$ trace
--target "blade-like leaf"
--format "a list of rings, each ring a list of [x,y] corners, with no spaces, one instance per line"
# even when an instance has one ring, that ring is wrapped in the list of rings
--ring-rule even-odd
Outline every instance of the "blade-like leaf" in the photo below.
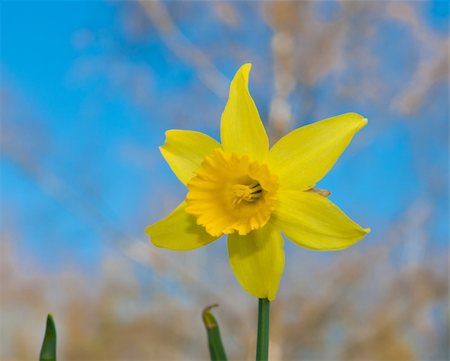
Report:
[[[56,361],[56,330],[53,318],[51,314],[48,314],[46,325],[46,329],[44,338],[39,358],[40,361]]]
[[[208,306],[203,310],[202,317],[207,333],[208,339],[208,345],[210,353],[210,357],[212,361],[226,361],[227,357],[221,339],[219,327],[217,322],[215,318],[211,312],[211,308],[219,306],[216,304],[214,305]]]

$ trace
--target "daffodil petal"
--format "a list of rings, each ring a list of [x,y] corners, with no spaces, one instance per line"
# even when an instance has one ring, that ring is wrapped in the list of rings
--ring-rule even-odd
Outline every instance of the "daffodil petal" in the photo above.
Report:
[[[231,267],[241,287],[255,297],[260,298],[267,298],[271,301],[275,298],[284,267],[284,262],[283,239],[279,231],[272,224],[268,224],[262,228],[251,232],[245,236],[241,236],[236,232],[230,235],[228,239],[228,250]]]
[[[221,139],[223,147],[225,151],[235,153],[239,155],[247,155],[254,160],[259,161],[265,161],[268,155],[269,144],[267,135],[255,104],[248,90],[248,81],[251,64],[244,64],[237,72],[230,86],[229,98],[221,118]]]
[[[357,131],[367,124],[367,119],[360,115],[355,113],[347,113],[342,115],[330,118],[302,127],[291,132],[279,140],[270,150],[269,159],[270,168],[278,175],[279,179],[280,189],[291,190],[306,190],[312,188],[331,168],[350,142]]]
[[[166,132],[166,140],[164,145],[160,149],[161,153],[173,171],[184,185],[195,175],[195,171],[199,168],[204,158],[208,155],[221,146],[217,141],[207,135],[199,132],[183,130],[170,130]]]
[[[203,226],[197,225],[195,217],[185,212],[186,203],[182,202],[169,216],[152,225],[147,227],[145,231],[150,237],[151,242],[158,247],[182,251],[195,249],[206,245],[214,241],[218,237],[213,237],[206,232]]]
[[[312,192],[292,191],[282,191],[278,193],[278,205],[270,221],[277,226],[290,240],[303,247],[315,250],[338,250],[346,248],[361,240],[366,234],[370,232],[369,228],[363,229],[330,201],[321,195]]]

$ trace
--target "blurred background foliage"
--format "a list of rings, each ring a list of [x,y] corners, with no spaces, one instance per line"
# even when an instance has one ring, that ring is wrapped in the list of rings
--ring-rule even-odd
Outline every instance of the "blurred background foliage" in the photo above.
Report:
[[[363,226],[373,228],[368,238],[344,252],[323,253],[304,250],[286,242],[286,269],[272,311],[270,356],[272,360],[448,360],[449,320],[448,144],[449,94],[449,10],[447,1],[284,1],[246,2],[220,1],[112,2],[2,1],[1,8],[1,356],[2,360],[29,360],[38,358],[47,312],[54,314],[58,332],[60,358],[70,360],[201,360],[209,357],[201,316],[203,306],[217,302],[221,305],[215,310],[230,359],[253,359],[255,345],[256,301],[239,288],[229,268],[224,240],[190,253],[163,251],[149,245],[143,228],[169,212],[186,193],[158,152],[166,130],[174,128],[199,130],[218,137],[220,116],[225,104],[230,79],[242,63],[253,62],[250,88],[273,142],[293,128],[351,110],[367,116],[370,124],[361,131],[319,187],[332,190],[331,199]]]

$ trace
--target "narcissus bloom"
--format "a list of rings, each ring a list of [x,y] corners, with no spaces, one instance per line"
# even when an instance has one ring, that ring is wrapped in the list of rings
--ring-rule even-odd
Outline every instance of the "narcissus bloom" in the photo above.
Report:
[[[224,234],[228,235],[228,250],[231,267],[241,286],[248,292],[258,298],[274,299],[284,267],[283,234],[297,245],[315,250],[339,250],[350,246],[363,238],[370,230],[362,228],[325,197],[330,193],[314,189],[315,184],[327,173],[350,142],[356,132],[368,122],[365,118],[355,113],[349,113],[327,119],[296,129],[282,138],[269,149],[269,141],[254,102],[248,91],[248,81],[251,64],[245,64],[237,72],[230,86],[229,98],[221,119],[221,143],[202,133],[184,130],[171,130],[166,133],[166,142],[160,149],[163,156],[179,179],[187,186],[187,197],[170,215],[145,229],[154,245],[173,250],[190,250],[209,244]]]

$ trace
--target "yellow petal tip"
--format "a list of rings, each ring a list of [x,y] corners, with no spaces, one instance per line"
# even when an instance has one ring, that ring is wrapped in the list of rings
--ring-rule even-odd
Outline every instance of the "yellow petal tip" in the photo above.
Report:
[[[146,227],[145,230],[146,235],[149,237],[148,240],[151,244],[159,248],[162,248],[162,246],[155,242],[154,238],[152,234],[153,233],[152,227],[153,229],[152,225]]]
[[[243,76],[245,83],[248,87],[248,82],[250,71],[252,67],[252,64],[250,63],[244,63],[239,69],[236,74],[236,76],[239,75]]]
[[[358,118],[357,122],[356,122],[358,130],[365,126],[368,122],[368,119],[365,117],[357,113],[349,113],[349,115],[351,115],[357,118]]]
[[[246,63],[242,65],[239,70],[243,70],[250,71],[252,66],[252,63]]]
[[[368,123],[368,119],[365,117],[357,113],[352,112],[344,114],[342,114],[348,117],[346,118],[351,118],[352,123],[353,121],[353,126],[355,130],[355,132],[359,131],[362,128]]]
[[[365,126],[366,124],[367,126],[368,120],[367,118],[363,118],[361,122],[361,128]]]
[[[168,157],[170,157],[169,151],[166,148],[166,142],[163,146],[159,146],[158,148],[161,154],[168,164],[170,165],[169,160],[168,162]]]

